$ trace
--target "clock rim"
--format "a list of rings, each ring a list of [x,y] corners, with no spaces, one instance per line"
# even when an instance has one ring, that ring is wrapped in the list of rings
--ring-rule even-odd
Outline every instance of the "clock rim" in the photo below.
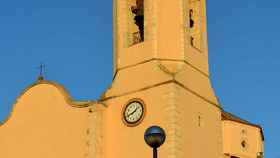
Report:
[[[134,127],[140,124],[144,119],[146,115],[146,105],[144,101],[142,99],[138,98],[132,98],[134,99],[130,99],[129,102],[128,100],[122,110],[122,120],[125,125],[129,127]],[[140,119],[135,122],[128,122],[125,117],[125,112],[128,106],[132,103],[134,102],[136,102],[140,103],[140,104],[142,107],[142,114],[140,118]]]

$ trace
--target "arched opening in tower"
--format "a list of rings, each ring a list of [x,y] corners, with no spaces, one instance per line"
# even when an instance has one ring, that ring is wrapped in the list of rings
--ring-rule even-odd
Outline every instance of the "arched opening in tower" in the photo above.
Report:
[[[135,5],[131,6],[131,11],[134,15],[134,23],[138,28],[138,32],[134,33],[133,38],[133,42],[134,44],[137,43],[144,41],[144,0],[136,0],[136,1]]]

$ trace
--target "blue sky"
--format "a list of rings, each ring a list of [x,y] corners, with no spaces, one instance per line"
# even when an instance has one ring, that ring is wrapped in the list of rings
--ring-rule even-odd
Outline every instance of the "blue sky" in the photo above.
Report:
[[[95,99],[110,85],[112,74],[112,1],[82,0],[10,0],[0,2],[0,120],[4,119],[8,114],[15,99],[26,86],[34,82],[39,72],[37,68],[42,61],[46,64],[46,79],[54,80],[64,85],[75,99]],[[279,18],[280,0],[234,0],[230,1],[208,0],[207,5],[208,20],[209,54],[211,77],[216,94],[225,109],[253,122],[261,124],[264,129],[266,141],[265,145],[267,158],[279,158],[280,127],[277,118],[280,114],[280,85],[279,62],[280,56],[279,51],[280,23]]]

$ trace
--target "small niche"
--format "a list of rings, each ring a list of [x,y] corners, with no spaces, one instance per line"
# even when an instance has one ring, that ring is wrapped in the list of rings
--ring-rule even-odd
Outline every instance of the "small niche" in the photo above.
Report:
[[[242,129],[241,132],[242,135],[247,135],[247,130],[246,129]]]
[[[143,42],[144,40],[144,0],[129,0],[129,16],[130,14],[128,22],[129,24],[129,40],[130,45],[132,45]]]
[[[89,112],[90,113],[94,112],[93,111],[90,107]]]
[[[202,114],[200,113],[198,113],[197,121],[198,123],[197,122],[198,126],[199,127],[203,127],[204,125],[204,119]]]
[[[190,41],[190,45],[195,48],[201,50],[202,35],[201,30],[201,1],[199,0],[189,0],[189,8],[187,16],[188,14],[189,23],[188,28],[190,35],[189,39]]]
[[[245,140],[244,139],[241,143],[242,148],[246,148],[247,144]]]
[[[190,23],[189,21],[190,25],[190,28],[193,28],[194,26],[194,20],[193,13],[193,9],[190,9],[189,14]]]

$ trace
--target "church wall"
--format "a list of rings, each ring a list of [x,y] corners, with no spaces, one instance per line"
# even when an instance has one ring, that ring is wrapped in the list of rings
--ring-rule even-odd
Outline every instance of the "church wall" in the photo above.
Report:
[[[158,125],[162,127],[166,130],[167,136],[166,142],[159,150],[159,157],[166,158],[202,157],[212,157],[214,158],[221,157],[222,153],[222,147],[221,118],[220,109],[208,103],[174,83],[170,83],[144,90],[138,91],[134,93],[110,99],[105,102],[108,107],[105,113],[106,123],[106,135],[106,158],[129,158],[152,157],[152,149],[146,145],[143,138],[145,130],[152,125]],[[139,98],[143,100],[146,106],[146,112],[144,120],[139,125],[132,127],[127,126],[122,119],[122,111],[126,103],[132,98]],[[201,121],[199,124],[199,115],[201,117]],[[202,148],[204,152],[200,152]]]
[[[163,111],[163,105],[167,100],[162,97],[167,90],[169,86],[162,86],[150,89],[143,91],[139,91],[134,93],[111,99],[105,102],[108,107],[105,113],[106,115],[106,158],[112,158],[110,157],[119,158],[134,158],[151,157],[153,151],[146,144],[144,140],[144,133],[147,128],[152,125],[159,125],[164,127],[163,120],[165,119]],[[123,120],[122,113],[126,103],[133,98],[140,98],[145,103],[146,109],[145,117],[139,125],[134,127],[130,127],[125,124]],[[159,157],[166,157],[167,154],[164,149],[165,145],[159,149]]]
[[[187,62],[201,71],[206,74],[209,74],[208,58],[208,54],[207,27],[206,6],[206,0],[185,0],[184,10],[185,16],[183,24],[187,24],[188,27],[189,25],[190,18],[189,13],[190,9],[195,9],[197,13],[195,13],[195,19],[194,27],[198,29],[190,28],[185,29],[185,52],[184,57]],[[190,39],[193,31],[198,33],[200,37],[200,39],[198,39],[199,47],[195,46],[192,46],[191,43]],[[191,3],[195,3],[197,5],[193,6]],[[196,43],[198,42],[193,42]]]
[[[156,45],[157,51],[156,58],[157,58],[169,61],[175,60],[179,61],[183,61],[189,64],[203,72],[203,73],[208,74],[208,54],[206,22],[206,13],[205,0],[180,0],[171,2],[167,0],[155,1],[156,10],[155,13],[156,21]],[[200,21],[196,21],[195,25],[200,25],[200,33],[202,38],[199,40],[200,46],[201,45],[199,49],[194,46],[192,46],[190,41],[191,33],[190,33],[192,29],[189,27],[189,23],[190,17],[189,18],[190,2],[195,1],[200,4],[197,8],[197,12],[201,15],[198,15]]]
[[[202,72],[200,71],[199,71],[190,65],[188,64],[181,64],[181,71],[176,74],[175,79],[180,83],[192,91],[198,94],[202,97],[211,102],[217,106],[220,106],[216,97],[213,89],[211,84],[210,77]]]
[[[18,98],[8,119],[0,127],[0,150],[1,148],[0,157],[3,158],[20,158],[18,157],[30,158],[81,158],[85,156],[86,152],[86,132],[88,121],[87,115],[88,109],[86,108],[76,108],[71,106],[66,100],[67,97],[62,89],[51,84],[39,84],[26,91]]]
[[[263,146],[263,142],[261,133],[260,128],[256,127],[227,120],[222,121],[223,131],[223,141],[224,143],[223,148],[223,152],[226,154],[234,156],[241,157],[253,158],[257,157],[257,153],[262,152],[264,151]],[[243,141],[245,141],[245,146],[241,146]]]
[[[113,81],[111,88],[108,89],[105,94],[105,97],[119,96],[125,94],[134,92],[144,88],[152,87],[158,84],[161,84],[168,81],[172,80],[172,76],[169,74],[163,71],[160,62],[156,61],[152,61],[132,67],[130,67],[123,69],[117,73]]]
[[[208,76],[189,65],[183,62],[167,61],[151,61],[146,63],[136,65],[132,67],[128,67],[118,72],[115,77],[111,88],[106,91],[105,97],[119,96],[120,95],[138,90],[167,82],[174,81],[174,79],[185,87],[198,94],[202,97],[211,102],[219,106],[219,104],[212,88],[210,80]]]
[[[183,134],[186,135],[184,141],[185,141],[184,154],[189,153],[189,155],[184,157],[202,158],[204,157],[217,158],[221,157],[222,149],[222,141],[221,118],[221,109],[215,105],[208,102],[190,91],[188,91],[180,86],[179,88],[181,92],[180,96],[178,100],[178,104],[181,105],[180,113],[182,113],[182,117],[179,121],[186,123],[186,128]]]
[[[156,0],[157,12],[155,13],[157,17],[156,21],[157,25],[157,58],[163,59],[176,60],[184,60],[184,32],[183,13],[182,6],[183,8],[182,0],[172,1],[172,3],[171,4],[169,0]]]

